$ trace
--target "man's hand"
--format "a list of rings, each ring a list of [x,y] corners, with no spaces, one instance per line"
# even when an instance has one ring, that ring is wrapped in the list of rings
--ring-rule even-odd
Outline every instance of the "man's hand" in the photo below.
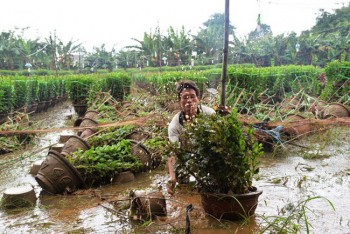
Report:
[[[173,195],[175,191],[176,181],[177,180],[169,180],[167,183],[167,192],[171,195]]]

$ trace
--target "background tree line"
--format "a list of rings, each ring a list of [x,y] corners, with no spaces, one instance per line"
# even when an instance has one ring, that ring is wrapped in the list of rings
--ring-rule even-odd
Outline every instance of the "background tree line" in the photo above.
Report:
[[[111,71],[117,67],[122,68],[174,66],[189,65],[210,65],[222,62],[222,54],[224,30],[224,14],[216,13],[207,20],[195,35],[183,27],[179,31],[169,26],[166,35],[161,34],[158,25],[153,32],[145,32],[142,39],[133,38],[135,45],[130,45],[117,52],[114,48],[108,52],[103,44],[99,47],[94,47],[92,52],[87,52],[82,44],[75,41],[63,42],[54,33],[44,40],[38,39],[24,39],[24,33],[28,28],[21,29],[20,33],[14,31],[0,32],[0,70],[17,70],[24,69],[26,64],[30,63],[34,69],[62,70],[91,71],[98,69],[107,69]],[[336,10],[331,14],[321,9],[316,19],[316,23],[311,29],[304,31],[298,36],[293,32],[287,35],[283,34],[274,36],[270,26],[265,24],[261,24],[242,39],[235,36],[235,26],[230,24],[229,59],[229,64],[244,64],[249,63],[259,67],[263,66],[286,65],[290,64],[301,65],[311,65],[323,67],[328,63],[335,60],[349,61],[350,39],[350,5]]]

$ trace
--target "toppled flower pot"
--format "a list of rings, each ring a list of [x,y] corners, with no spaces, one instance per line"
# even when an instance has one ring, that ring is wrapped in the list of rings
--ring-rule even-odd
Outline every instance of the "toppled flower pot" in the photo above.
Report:
[[[340,103],[330,103],[329,105],[324,108],[323,114],[323,118],[325,119],[332,118],[336,118],[349,117],[350,115],[350,110],[344,105]]]
[[[94,110],[87,110],[84,116],[84,118],[88,118],[96,121],[99,117],[99,112]]]
[[[123,172],[116,174],[112,181],[112,184],[121,184],[129,182],[134,181],[135,177],[133,173],[134,172],[128,171],[124,171],[126,172]]]
[[[61,153],[61,152],[63,148],[64,144],[60,143],[61,144],[56,144],[51,146],[50,149],[50,150],[54,150],[60,153]]]
[[[58,194],[71,193],[75,191],[80,188],[86,187],[79,173],[68,161],[64,156],[59,153],[55,151],[51,150],[42,164],[35,178],[39,185],[47,192],[54,194]]]
[[[30,170],[30,174],[35,175],[37,174],[42,164],[42,162],[45,160],[39,160],[35,161],[32,165],[32,166]]]
[[[147,193],[144,191],[132,191],[130,195],[132,199],[130,213],[130,218],[134,220],[135,221],[146,221],[151,219],[155,219],[158,216],[166,216],[167,214],[166,205],[166,201],[163,194],[160,192],[151,192]]]
[[[143,166],[143,169],[146,170],[150,169],[152,166],[152,161],[151,154],[147,148],[146,147],[146,146],[137,141],[133,140],[129,140],[132,144],[132,154],[138,157]]]
[[[79,126],[81,128],[91,128],[99,124],[98,123],[98,122],[92,119],[88,118],[83,118]],[[78,133],[79,137],[80,136],[83,130],[79,130]]]
[[[85,104],[74,104],[73,106],[76,113],[79,117],[85,116],[84,115],[87,109],[87,105]]]
[[[6,208],[14,208],[27,207],[34,206],[36,202],[36,197],[34,189],[31,185],[22,185],[24,186],[20,186],[7,189],[4,192],[2,200],[2,206]]]
[[[87,138],[96,133],[97,131],[97,130],[90,128],[85,128],[81,133],[79,136],[82,138]]]
[[[66,143],[64,145],[61,152],[62,155],[65,156],[69,155],[74,152],[80,149],[84,151],[90,149],[90,145],[82,138],[78,136],[73,135],[71,136],[70,136]]]

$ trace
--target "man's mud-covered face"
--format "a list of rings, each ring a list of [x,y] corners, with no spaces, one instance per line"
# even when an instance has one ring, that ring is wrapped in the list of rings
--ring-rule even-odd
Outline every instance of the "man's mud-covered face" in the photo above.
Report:
[[[194,118],[197,113],[197,107],[199,102],[199,98],[197,97],[196,92],[194,89],[190,88],[184,88],[180,95],[180,104],[183,111],[187,120],[190,120]]]

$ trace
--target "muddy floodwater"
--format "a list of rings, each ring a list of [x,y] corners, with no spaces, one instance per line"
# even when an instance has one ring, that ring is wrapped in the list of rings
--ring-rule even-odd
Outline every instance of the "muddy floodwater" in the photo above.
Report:
[[[303,137],[290,144],[286,144],[274,153],[267,153],[261,160],[260,172],[254,183],[262,192],[256,212],[256,217],[244,222],[220,222],[207,216],[202,209],[200,203],[200,196],[195,192],[185,187],[179,188],[174,196],[167,194],[165,184],[168,179],[166,171],[163,167],[149,173],[144,173],[137,175],[134,181],[120,185],[112,185],[78,191],[73,195],[50,195],[43,193],[34,178],[29,172],[33,162],[46,157],[49,146],[58,142],[60,134],[75,134],[72,130],[41,134],[36,137],[34,144],[27,149],[10,154],[0,156],[0,190],[1,196],[6,189],[20,185],[29,184],[34,187],[37,198],[35,206],[31,208],[11,209],[0,209],[0,233],[184,233],[186,225],[186,207],[191,203],[194,209],[189,212],[190,228],[192,233],[222,234],[227,233],[255,233],[272,223],[277,217],[290,217],[289,221],[302,226],[307,221],[310,233],[350,233],[350,128],[333,128],[310,136]],[[130,199],[129,193],[136,190],[162,191],[166,199],[167,216],[142,224],[132,220],[129,216]],[[61,103],[47,112],[32,117],[36,121],[41,121],[40,128],[60,128],[73,125],[75,115],[74,110],[69,103]],[[306,215],[299,222],[296,217],[304,210]],[[302,233],[307,232],[304,228]],[[72,119],[68,118],[73,115]]]

